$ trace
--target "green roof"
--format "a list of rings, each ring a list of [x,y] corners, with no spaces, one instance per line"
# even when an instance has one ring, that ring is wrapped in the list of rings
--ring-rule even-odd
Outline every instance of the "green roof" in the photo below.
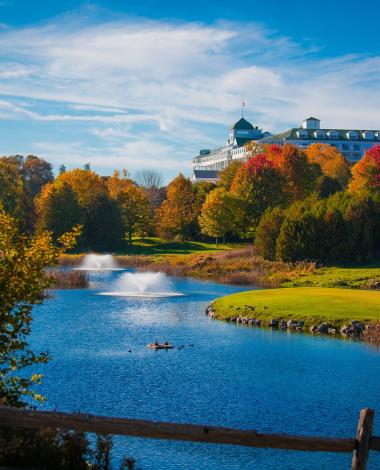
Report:
[[[253,125],[244,118],[243,117],[233,125],[232,128],[233,129],[249,130],[253,130],[254,129]]]

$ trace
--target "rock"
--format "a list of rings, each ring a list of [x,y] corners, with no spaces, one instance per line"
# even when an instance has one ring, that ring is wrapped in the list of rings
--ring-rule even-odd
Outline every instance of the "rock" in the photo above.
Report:
[[[261,325],[261,320],[256,319],[258,320],[255,321],[255,325],[258,327],[262,326]]]
[[[278,319],[271,319],[268,326],[271,327],[278,327],[279,322]]]
[[[286,329],[287,327],[287,322],[285,320],[281,320],[280,324],[280,328],[282,329]]]
[[[324,334],[327,334],[329,329],[329,324],[326,322],[324,322],[320,324],[317,329],[317,332]]]
[[[299,320],[298,323],[298,327],[301,327],[301,329],[304,325],[304,321],[303,320]]]
[[[337,330],[334,328],[329,328],[328,331],[329,334],[334,334],[332,335],[336,334]]]
[[[239,315],[236,319],[236,323],[241,323],[241,318]]]
[[[318,327],[316,325],[312,325],[310,328],[310,332],[313,333],[315,333],[316,332]]]
[[[356,330],[363,331],[365,326],[362,322],[356,321],[351,321],[351,325],[355,331]]]

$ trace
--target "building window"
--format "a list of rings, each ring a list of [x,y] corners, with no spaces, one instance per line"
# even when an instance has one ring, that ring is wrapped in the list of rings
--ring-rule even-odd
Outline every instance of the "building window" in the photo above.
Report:
[[[337,131],[332,130],[327,133],[329,138],[333,140],[337,140],[339,137],[339,135]]]
[[[352,140],[357,140],[358,138],[358,133],[355,131],[348,131],[347,133],[347,137]]]

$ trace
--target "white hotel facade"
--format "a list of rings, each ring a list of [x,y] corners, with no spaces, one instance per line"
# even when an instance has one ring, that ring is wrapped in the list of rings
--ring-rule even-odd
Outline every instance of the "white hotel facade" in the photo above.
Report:
[[[201,150],[192,162],[193,173],[192,180],[197,181],[217,181],[218,173],[234,160],[247,161],[246,144],[252,141],[256,141],[262,143],[283,145],[289,143],[305,149],[314,143],[328,144],[337,148],[349,161],[354,162],[358,161],[367,149],[380,142],[380,130],[336,129],[321,128],[319,119],[311,117],[303,121],[300,127],[291,129],[282,133],[274,135],[268,132],[264,132],[256,126],[255,127],[243,117],[231,127],[228,141],[224,146],[212,150],[208,149]]]

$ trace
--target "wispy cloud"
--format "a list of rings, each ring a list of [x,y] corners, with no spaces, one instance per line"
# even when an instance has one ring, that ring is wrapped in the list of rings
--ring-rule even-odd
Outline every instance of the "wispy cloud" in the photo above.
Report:
[[[8,119],[23,120],[23,125],[40,120],[41,132],[46,128],[45,148],[49,144],[49,157],[70,164],[89,160],[100,167],[109,169],[124,162],[130,167],[156,166],[171,175],[188,167],[192,156],[201,147],[220,144],[227,134],[227,125],[237,117],[241,98],[245,99],[249,116],[255,123],[275,132],[294,125],[310,114],[316,114],[329,126],[372,128],[378,126],[378,111],[380,103],[380,57],[353,55],[320,59],[316,47],[295,43],[290,39],[256,24],[217,23],[213,25],[159,21],[135,18],[94,24],[88,17],[72,14],[40,26],[0,31],[0,114],[0,128],[4,128]],[[70,132],[75,129],[75,145],[66,153],[50,127],[57,124],[70,142]],[[18,151],[16,141],[14,151]]]

